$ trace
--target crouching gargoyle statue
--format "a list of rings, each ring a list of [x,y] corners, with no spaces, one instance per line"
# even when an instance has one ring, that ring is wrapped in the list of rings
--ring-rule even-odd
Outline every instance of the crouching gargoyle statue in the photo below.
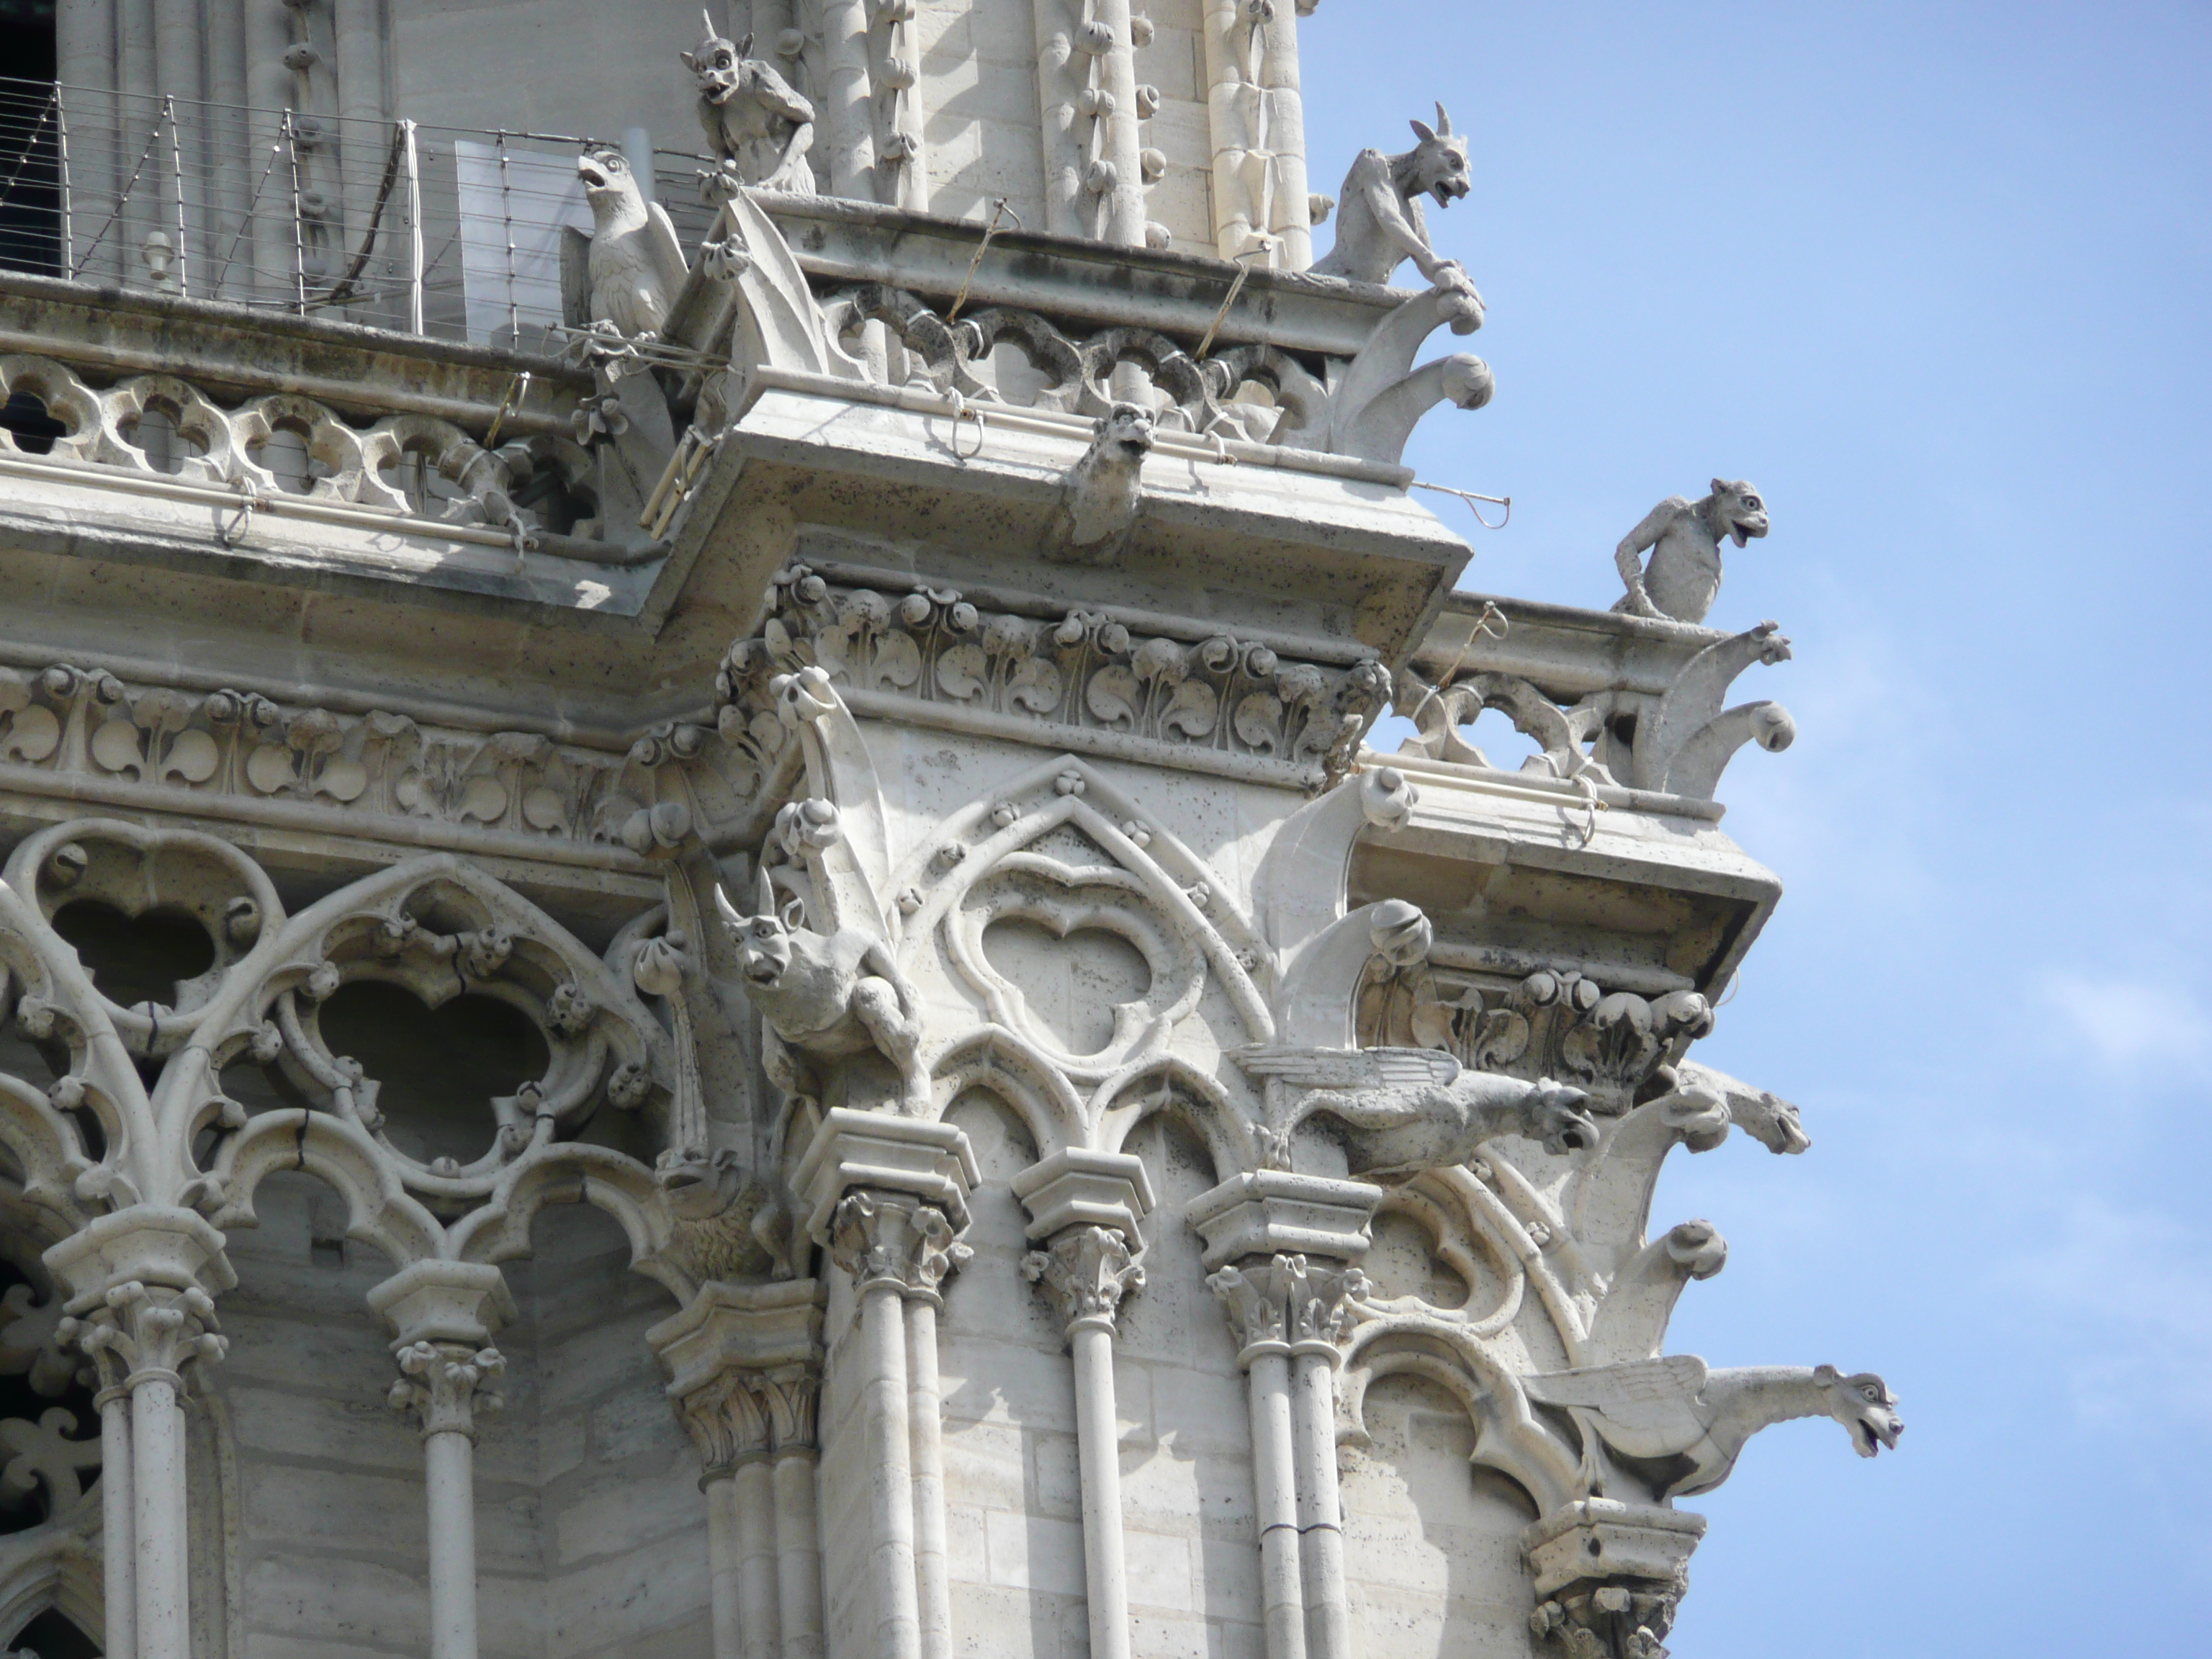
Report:
[[[1640,1466],[1656,1500],[1710,1492],[1725,1481],[1751,1436],[1773,1424],[1805,1417],[1828,1415],[1845,1427],[1859,1455],[1872,1458],[1883,1448],[1894,1449],[1905,1425],[1883,1378],[1870,1372],[1845,1376],[1832,1366],[1735,1368],[1711,1370],[1695,1356],[1672,1356],[1524,1378],[1522,1385],[1530,1401],[1571,1411],[1583,1437],[1583,1479],[1590,1492],[1603,1492],[1606,1476],[1597,1446]]]
[[[1700,625],[1711,611],[1723,581],[1722,543],[1731,540],[1741,550],[1749,538],[1765,538],[1771,528],[1767,510],[1756,488],[1747,481],[1714,478],[1711,495],[1694,502],[1678,496],[1662,501],[1618,544],[1615,560],[1627,591],[1613,610],[1631,615]],[[1651,552],[1647,568],[1640,557],[1647,549]]]
[[[1557,1156],[1595,1146],[1601,1137],[1582,1091],[1544,1080],[1534,1082],[1466,1069],[1448,1053],[1422,1048],[1324,1049],[1261,1045],[1241,1050],[1234,1056],[1247,1073],[1304,1087],[1308,1091],[1263,1134],[1273,1164],[1286,1164],[1290,1134],[1309,1115],[1328,1114],[1341,1124],[1349,1172],[1356,1176],[1393,1176],[1462,1164],[1474,1158],[1483,1143],[1504,1135],[1526,1136]]]
[[[1448,115],[1439,102],[1436,128],[1417,119],[1410,123],[1419,143],[1412,150],[1392,155],[1375,149],[1360,152],[1349,170],[1341,191],[1336,243],[1329,255],[1312,267],[1312,273],[1378,284],[1387,283],[1399,264],[1411,257],[1425,281],[1437,284],[1458,266],[1437,255],[1431,247],[1421,197],[1432,196],[1440,210],[1470,193],[1470,166],[1466,137],[1454,132]]]
[[[703,15],[704,32],[696,50],[681,55],[697,82],[699,118],[713,150],[745,186],[776,192],[812,195],[817,184],[807,155],[814,137],[815,112],[811,102],[792,88],[769,63],[751,56],[752,34],[735,43],[719,34],[709,15]]]
[[[771,1079],[789,1096],[811,1097],[826,1108],[846,1104],[876,1056],[896,1073],[897,1103],[910,1114],[927,1103],[927,1079],[917,1058],[921,1031],[919,1001],[882,942],[848,927],[825,935],[804,926],[804,905],[795,898],[779,909],[765,877],[759,884],[757,913],[738,912],[718,884],[716,905],[738,957],[743,988],[768,1028],[762,1059]]]

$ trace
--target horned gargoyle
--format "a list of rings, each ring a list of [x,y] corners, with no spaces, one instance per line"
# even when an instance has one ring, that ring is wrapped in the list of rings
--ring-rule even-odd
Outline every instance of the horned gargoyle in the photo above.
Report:
[[[1662,501],[1619,543],[1615,560],[1627,591],[1613,610],[1626,614],[1701,625],[1709,612],[1723,582],[1721,543],[1729,539],[1741,550],[1749,538],[1764,538],[1771,529],[1767,510],[1756,488],[1746,481],[1711,480],[1711,493],[1694,502],[1675,495]],[[1651,553],[1647,568],[1640,558],[1647,549]]]
[[[1883,1448],[1894,1449],[1904,1427],[1894,1399],[1880,1376],[1869,1372],[1845,1376],[1832,1366],[1736,1368],[1711,1370],[1695,1356],[1673,1356],[1522,1378],[1522,1387],[1531,1401],[1571,1411],[1584,1437],[1583,1476],[1589,1492],[1601,1491],[1605,1477],[1595,1442],[1618,1455],[1649,1464],[1678,1461],[1656,1472],[1650,1484],[1655,1500],[1706,1492],[1724,1483],[1749,1437],[1772,1424],[1811,1416],[1829,1415],[1846,1428],[1860,1456],[1872,1458]]]
[[[807,157],[813,139],[815,109],[768,62],[751,57],[752,34],[734,44],[717,32],[709,15],[702,14],[704,33],[696,51],[682,53],[683,63],[693,71],[699,88],[698,115],[714,151],[746,186],[773,191],[812,195],[817,182]]]
[[[1462,1164],[1474,1158],[1483,1142],[1512,1134],[1538,1141],[1556,1156],[1594,1147],[1601,1138],[1595,1121],[1583,1110],[1584,1091],[1543,1079],[1534,1083],[1465,1068],[1448,1053],[1424,1048],[1327,1049],[1261,1045],[1238,1050],[1234,1057],[1247,1073],[1310,1090],[1280,1120],[1269,1138],[1278,1153],[1286,1151],[1291,1132],[1308,1116],[1326,1113],[1344,1125],[1348,1170],[1354,1175],[1386,1177]]]
[[[824,1086],[837,1086],[846,1063],[874,1053],[890,1064],[900,1078],[902,1107],[912,1112],[927,1102],[927,1079],[917,1060],[921,1030],[919,1001],[882,943],[852,927],[825,935],[804,926],[804,906],[794,899],[778,910],[765,875],[759,884],[757,913],[738,912],[718,884],[715,903],[738,954],[744,991],[764,1019],[771,1041],[764,1043],[763,1066],[785,1093],[822,1097]],[[824,1099],[825,1107],[843,1103],[840,1099]]]
[[[1419,142],[1412,150],[1392,155],[1376,149],[1360,152],[1351,167],[1340,192],[1336,245],[1328,257],[1312,267],[1313,273],[1382,285],[1404,259],[1413,258],[1425,281],[1438,284],[1458,265],[1437,255],[1431,245],[1421,196],[1431,195],[1441,210],[1470,192],[1470,167],[1466,137],[1454,133],[1448,115],[1439,102],[1436,128],[1417,119],[1410,124]]]

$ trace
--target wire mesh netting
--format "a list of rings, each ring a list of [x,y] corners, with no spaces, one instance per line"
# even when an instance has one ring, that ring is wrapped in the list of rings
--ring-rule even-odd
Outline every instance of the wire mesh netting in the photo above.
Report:
[[[696,175],[707,158],[648,149],[641,131],[621,139],[343,119],[325,112],[252,108],[0,77],[0,268],[340,319],[433,337],[538,351],[560,346],[562,228],[592,227],[575,164],[585,148],[620,149],[665,204],[687,249],[696,249],[711,216],[697,198]]]

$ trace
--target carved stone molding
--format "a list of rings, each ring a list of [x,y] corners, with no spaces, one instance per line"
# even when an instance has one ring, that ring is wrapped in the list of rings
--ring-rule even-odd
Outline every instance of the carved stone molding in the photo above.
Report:
[[[148,1377],[167,1377],[182,1391],[187,1382],[188,1368],[220,1361],[228,1348],[228,1340],[215,1333],[214,1300],[197,1286],[180,1290],[149,1286],[133,1279],[108,1288],[100,1305],[73,1332],[86,1353],[112,1364],[126,1389]]]
[[[532,733],[469,732],[427,725],[403,714],[282,704],[257,692],[228,689],[208,692],[126,682],[106,672],[58,663],[39,671],[0,667],[0,761],[18,788],[44,774],[61,793],[76,781],[132,791],[131,798],[166,810],[222,817],[266,817],[269,806],[311,808],[338,823],[366,816],[409,825],[438,823],[465,840],[502,835],[514,840],[653,853],[668,839],[654,814],[680,813],[679,840],[696,814],[689,775],[708,734],[703,727],[676,726],[642,736],[626,754],[585,749]]]
[[[1425,960],[1397,961],[1380,950],[1364,970],[1356,995],[1356,1027],[1363,1047],[1429,1047],[1447,1051],[1471,1070],[1498,1073],[1529,1081],[1553,1077],[1587,1091],[1595,1110],[1624,1113],[1676,1044],[1710,1034],[1715,1022],[1710,1003],[1698,993],[1682,990],[1651,998],[1625,991],[1608,992],[1597,981],[1571,970],[1542,970],[1505,983],[1439,973]]]
[[[1113,1331],[1120,1304],[1127,1294],[1142,1287],[1146,1279],[1139,1252],[1133,1252],[1126,1237],[1117,1230],[1098,1226],[1074,1226],[1060,1232],[1044,1249],[1030,1253],[1022,1262],[1024,1276],[1050,1297],[1071,1334],[1089,1326]]]
[[[732,645],[715,682],[722,737],[766,775],[793,739],[780,712],[781,678],[816,666],[848,694],[930,704],[1037,727],[1041,741],[1066,741],[1048,728],[1098,731],[1157,746],[1162,764],[1174,765],[1176,754],[1209,751],[1341,775],[1389,693],[1389,674],[1374,661],[1340,665],[1295,659],[1271,647],[1222,635],[1182,639],[1136,633],[1105,611],[1055,608],[1039,599],[1035,615],[981,608],[956,592],[918,582],[904,595],[835,582],[799,563],[775,577],[771,610],[757,635]]]

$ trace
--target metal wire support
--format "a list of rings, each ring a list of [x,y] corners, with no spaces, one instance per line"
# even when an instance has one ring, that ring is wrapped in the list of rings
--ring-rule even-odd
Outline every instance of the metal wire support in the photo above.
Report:
[[[1488,530],[1501,530],[1510,523],[1512,502],[1510,496],[1490,495],[1416,480],[1411,487],[1449,495],[1461,499],[1468,505],[1478,523]],[[1505,513],[1498,523],[1492,524],[1481,516],[1477,502],[1486,502],[1504,506]]]
[[[289,158],[290,202],[295,260],[295,283],[297,314],[306,315],[306,288],[304,231],[302,218],[300,161],[295,112],[288,107],[283,113],[283,132]]]
[[[1001,197],[995,199],[992,215],[958,289],[945,317],[947,326],[956,322],[968,298],[970,287],[985,254],[998,230],[1001,216],[1012,218],[1017,231],[1024,228],[1019,216],[1011,207],[1007,198]]]
[[[1255,245],[1233,255],[1236,274],[1222,302],[1193,354],[1194,361],[1202,362],[1247,281],[1252,268],[1246,261],[1255,255],[1268,256],[1279,244],[1279,239],[1268,234],[1255,234]]]
[[[422,198],[416,122],[406,118],[398,124],[404,143],[403,155],[408,196],[409,234],[409,331],[418,335],[424,333],[424,240],[422,233]]]
[[[186,220],[182,151],[173,96],[163,96],[163,118],[168,125],[171,140],[173,197],[177,236],[176,261],[179,295],[189,295],[188,235]]]
[[[61,101],[61,87],[57,83],[54,94],[53,112],[56,128],[59,168],[60,264],[64,270],[69,268],[73,241],[73,213],[68,131],[65,111]]]
[[[498,161],[505,256],[504,266],[508,310],[510,344],[519,350],[520,337],[520,317],[514,283],[516,248],[514,235],[514,224],[507,133],[503,129],[496,134],[495,141]]]

